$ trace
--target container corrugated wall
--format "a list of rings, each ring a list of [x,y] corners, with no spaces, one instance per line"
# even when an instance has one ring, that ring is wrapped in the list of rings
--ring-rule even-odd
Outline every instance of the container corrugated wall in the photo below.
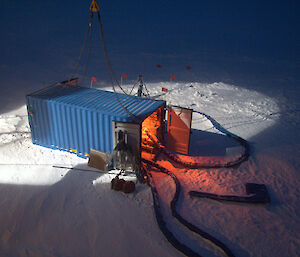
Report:
[[[38,94],[31,94],[26,97],[29,121],[33,143],[43,146],[77,153],[80,157],[87,157],[91,148],[104,152],[112,152],[113,148],[112,121],[132,122],[139,123],[161,106],[166,104],[164,101],[156,101],[143,99],[136,97],[118,94],[118,98],[111,92],[101,90],[78,87],[67,87],[57,86],[40,91]],[[137,120],[120,106],[119,99],[128,110],[140,118]]]

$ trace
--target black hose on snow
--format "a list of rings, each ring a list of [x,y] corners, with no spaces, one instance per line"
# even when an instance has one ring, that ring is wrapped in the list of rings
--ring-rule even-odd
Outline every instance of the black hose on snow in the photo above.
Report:
[[[240,137],[228,131],[224,128],[216,121],[211,117],[210,116],[200,112],[194,111],[195,112],[200,114],[204,116],[208,119],[210,120],[210,121],[217,130],[223,133],[234,140],[244,148],[244,151],[242,155],[236,159],[232,161],[227,162],[223,164],[215,164],[207,165],[199,163],[195,163],[185,162],[179,159],[177,155],[172,153],[169,151],[163,146],[158,144],[152,136],[148,133],[147,134],[148,136],[154,144],[155,148],[159,149],[159,152],[163,152],[167,157],[177,163],[182,165],[187,168],[194,169],[200,169],[221,168],[227,168],[236,166],[249,159],[250,153],[250,147],[247,141]]]
[[[201,237],[209,241],[218,248],[228,257],[234,257],[234,255],[228,247],[223,243],[217,239],[206,232],[197,227],[185,219],[177,212],[176,205],[178,201],[180,194],[181,190],[181,186],[179,181],[175,174],[161,166],[157,164],[147,160],[143,159],[142,161],[149,166],[157,169],[161,172],[170,176],[173,180],[176,186],[176,190],[173,198],[170,205],[172,216],[178,220],[182,224],[190,230],[197,234]],[[188,247],[180,243],[168,229],[164,220],[163,219],[159,204],[158,194],[155,185],[150,185],[152,191],[154,202],[154,207],[157,221],[160,228],[162,232],[166,237],[169,242],[177,249],[183,253],[188,256],[201,256],[196,253]]]

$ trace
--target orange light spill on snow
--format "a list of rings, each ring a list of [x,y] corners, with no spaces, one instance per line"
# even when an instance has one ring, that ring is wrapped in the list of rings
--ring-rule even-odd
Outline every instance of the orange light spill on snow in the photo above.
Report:
[[[163,141],[163,107],[164,109],[163,105],[161,108],[157,109],[157,111],[153,113],[147,118],[143,121],[142,126],[142,146],[143,152],[146,151],[152,153],[154,149],[155,144],[153,141],[159,143]]]

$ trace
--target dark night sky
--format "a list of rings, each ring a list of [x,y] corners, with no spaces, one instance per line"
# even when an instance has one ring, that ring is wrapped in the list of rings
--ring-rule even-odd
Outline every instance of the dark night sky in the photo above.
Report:
[[[117,74],[124,72],[128,74],[129,79],[135,80],[141,72],[147,81],[168,80],[171,73],[177,74],[179,80],[191,79],[199,81],[220,81],[247,84],[246,81],[262,80],[269,78],[268,85],[283,79],[287,83],[298,83],[300,62],[300,4],[299,0],[275,1],[198,1],[156,0],[152,1],[124,0],[100,1],[105,36],[111,61]],[[67,78],[78,57],[88,23],[90,1],[59,1],[55,0],[33,1],[1,0],[0,4],[1,48],[0,71],[0,81],[1,85],[20,80],[39,83],[46,83]],[[98,26],[94,20],[92,52],[88,76],[94,75],[107,81],[102,48],[99,39]],[[193,67],[189,75],[185,69],[186,64]],[[154,67],[159,63],[163,65],[161,70]]]

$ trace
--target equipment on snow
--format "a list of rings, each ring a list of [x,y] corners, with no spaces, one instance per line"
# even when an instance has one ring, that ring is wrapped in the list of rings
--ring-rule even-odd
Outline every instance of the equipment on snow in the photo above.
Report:
[[[107,169],[108,154],[94,149],[91,149],[89,155],[88,166],[104,171],[108,170]]]
[[[118,137],[117,142],[118,142],[111,155],[111,159],[110,160],[107,164],[107,169],[112,166],[114,169],[127,170],[137,170],[137,164],[138,166],[137,159],[137,155],[133,152],[131,147],[130,146],[127,142],[128,139],[127,134],[120,130],[118,133]]]
[[[132,181],[125,181],[124,179],[120,179],[118,174],[116,177],[111,180],[111,189],[117,191],[121,191],[127,194],[128,193],[132,193],[135,189],[135,183]]]
[[[191,196],[198,197],[207,198],[220,201],[227,201],[243,203],[253,203],[255,204],[260,203],[265,204],[270,203],[270,197],[267,190],[266,186],[263,184],[247,183],[245,184],[247,196],[223,195],[219,195],[210,193],[195,191],[190,191],[189,194]]]
[[[142,75],[139,75],[138,84],[138,96],[141,97],[142,96],[144,83],[143,82]]]
[[[115,190],[116,191],[121,191],[125,182],[125,180],[123,179],[119,179],[119,178],[118,174],[113,180],[112,178],[111,185],[111,189]]]
[[[122,191],[125,193],[132,193],[135,189],[135,183],[132,181],[126,181],[123,185]]]

